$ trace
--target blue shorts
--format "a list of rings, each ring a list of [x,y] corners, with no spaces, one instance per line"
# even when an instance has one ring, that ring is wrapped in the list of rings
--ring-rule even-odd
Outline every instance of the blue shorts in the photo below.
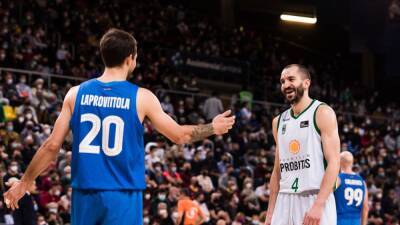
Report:
[[[74,189],[72,194],[71,213],[71,225],[142,225],[143,223],[142,219],[143,217],[142,213],[143,209],[142,191],[134,191],[130,190],[122,191],[108,191],[86,190],[82,190]]]
[[[360,225],[361,223],[361,219],[359,218],[342,218],[339,216],[338,215],[337,221],[337,225]]]

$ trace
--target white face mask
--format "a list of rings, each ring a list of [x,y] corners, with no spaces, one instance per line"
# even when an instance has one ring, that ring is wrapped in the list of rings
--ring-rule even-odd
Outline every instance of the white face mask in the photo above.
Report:
[[[163,216],[167,216],[168,214],[167,210],[166,209],[163,209],[159,210],[159,215]]]
[[[145,225],[146,224],[149,224],[150,222],[150,221],[149,217],[144,217],[143,221]]]
[[[165,200],[166,199],[166,195],[164,194],[159,194],[158,196],[160,200]]]
[[[57,213],[58,211],[58,209],[56,208],[51,208],[50,207],[49,212],[52,212]]]
[[[178,219],[178,212],[174,212],[172,213],[172,217],[175,221],[177,217]]]
[[[48,128],[44,130],[44,134],[49,135],[50,135],[51,131],[52,130]]]
[[[12,165],[11,167],[10,165],[10,170],[15,173],[18,172],[18,166],[16,165]]]

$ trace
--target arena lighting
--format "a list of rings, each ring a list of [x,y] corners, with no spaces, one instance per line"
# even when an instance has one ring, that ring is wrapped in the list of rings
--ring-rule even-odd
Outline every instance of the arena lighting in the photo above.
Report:
[[[302,23],[311,24],[315,24],[317,21],[317,19],[314,15],[313,17],[303,16],[295,15],[284,13],[282,15],[281,13],[280,19],[284,21],[288,21]]]

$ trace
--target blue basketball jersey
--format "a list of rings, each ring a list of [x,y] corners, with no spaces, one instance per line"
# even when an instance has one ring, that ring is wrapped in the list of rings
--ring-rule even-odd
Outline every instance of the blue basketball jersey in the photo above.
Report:
[[[340,173],[339,175],[340,181],[340,185],[334,193],[335,197],[338,217],[338,221],[341,219],[359,219],[361,222],[361,215],[364,202],[365,190],[365,185],[362,177],[356,174],[350,174]]]
[[[142,190],[146,188],[145,179],[144,150],[143,135],[143,127],[138,117],[136,107],[136,96],[139,87],[127,81],[116,81],[104,83],[96,79],[92,79],[81,84],[77,94],[73,113],[70,124],[73,135],[73,143],[71,169],[71,184],[73,188],[82,189],[109,190]]]

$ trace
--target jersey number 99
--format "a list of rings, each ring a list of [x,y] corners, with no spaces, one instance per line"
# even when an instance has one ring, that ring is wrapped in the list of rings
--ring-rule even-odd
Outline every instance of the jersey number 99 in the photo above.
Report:
[[[363,198],[363,190],[358,188],[354,189],[350,187],[346,187],[344,191],[345,198],[347,201],[347,205],[353,205],[353,204],[355,200],[355,206],[359,206],[362,202]]]
[[[123,120],[117,116],[106,116],[102,122],[97,115],[91,113],[81,114],[81,122],[88,122],[92,123],[92,127],[85,137],[82,140],[79,145],[79,152],[82,153],[100,154],[100,145],[91,145],[92,142],[96,137],[100,131],[102,125],[102,149],[106,156],[116,156],[122,151],[124,124]],[[115,124],[115,133],[114,144],[112,148],[110,147],[109,142],[109,137],[111,124]]]

